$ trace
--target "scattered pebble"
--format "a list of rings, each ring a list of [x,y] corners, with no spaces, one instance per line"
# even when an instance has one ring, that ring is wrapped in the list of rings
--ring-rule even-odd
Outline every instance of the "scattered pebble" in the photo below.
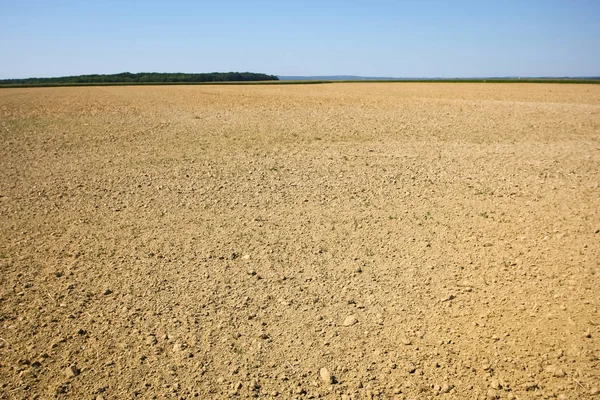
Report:
[[[153,335],[148,335],[146,339],[146,343],[149,345],[156,345],[158,341],[157,340],[156,336],[152,334]]]
[[[411,345],[412,343],[413,342],[409,339],[405,337],[406,338],[402,338],[401,341],[404,345]]]
[[[500,397],[497,392],[491,389],[489,389],[486,394],[487,398],[488,399],[492,400],[497,399]]]
[[[325,382],[327,384],[331,384],[333,383],[332,376],[328,369],[324,367],[320,369],[320,376],[324,383]]]
[[[76,365],[72,365],[72,366],[67,367],[64,372],[65,374],[68,378],[72,378],[77,376],[79,375],[81,371]]]
[[[105,295],[109,295],[113,293],[114,292],[110,289],[108,288],[102,293]]]
[[[343,322],[343,325],[347,327],[351,326],[357,323],[358,321],[357,317],[354,315],[350,315],[346,317]]]
[[[490,384],[491,389],[500,390],[502,387],[498,380],[497,379],[493,379]]]

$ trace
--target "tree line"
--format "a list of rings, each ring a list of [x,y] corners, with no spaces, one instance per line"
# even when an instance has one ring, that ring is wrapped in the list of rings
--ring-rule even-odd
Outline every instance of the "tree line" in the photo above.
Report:
[[[279,80],[277,76],[259,73],[243,72],[236,72],[190,73],[133,73],[125,72],[116,74],[98,74],[45,78],[5,79],[0,80],[0,84],[83,84],[106,83],[185,83],[208,82],[262,81],[274,81]]]

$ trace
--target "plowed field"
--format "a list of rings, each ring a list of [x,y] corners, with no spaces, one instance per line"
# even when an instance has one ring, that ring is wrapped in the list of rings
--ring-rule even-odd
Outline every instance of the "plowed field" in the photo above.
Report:
[[[0,89],[0,399],[252,398],[439,399],[594,399],[600,395],[600,85],[395,83],[321,84],[317,85],[107,87]]]

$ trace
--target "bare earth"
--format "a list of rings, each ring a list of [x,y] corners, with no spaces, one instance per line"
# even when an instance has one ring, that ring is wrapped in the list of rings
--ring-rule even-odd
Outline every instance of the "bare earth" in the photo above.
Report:
[[[250,398],[451,399],[591,399],[600,397],[600,85],[366,83],[289,86],[178,86],[0,89],[0,399]]]

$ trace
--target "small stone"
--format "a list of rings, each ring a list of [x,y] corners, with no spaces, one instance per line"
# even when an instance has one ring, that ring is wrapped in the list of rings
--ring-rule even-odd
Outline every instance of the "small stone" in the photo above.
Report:
[[[306,393],[306,391],[307,390],[303,389],[300,385],[295,391],[296,394],[301,395]]]
[[[146,343],[149,345],[156,345],[158,341],[155,335],[148,335],[146,339]]]
[[[402,338],[401,341],[404,345],[411,345],[412,343],[410,339],[406,338]]]
[[[244,260],[248,260],[252,257],[248,254],[245,255],[241,257],[243,258],[242,259]]]
[[[447,393],[451,391],[453,386],[446,382],[442,384],[440,391],[442,393]]]
[[[79,375],[81,371],[80,370],[76,365],[72,365],[72,366],[67,367],[64,372],[65,374],[68,378],[72,378],[77,376]]]
[[[591,395],[595,395],[600,394],[600,388],[596,386],[591,388],[590,393]]]
[[[95,400],[105,400],[104,396],[100,395],[96,396]]]
[[[433,391],[436,392],[440,392],[441,388],[442,387],[436,384],[433,387]]]
[[[499,398],[499,396],[494,390],[490,389],[489,388],[486,395],[489,400],[493,400]]]
[[[590,329],[588,328],[584,333],[584,337],[587,338],[592,338],[592,335]]]
[[[493,379],[490,384],[491,389],[500,390],[502,387],[498,380],[497,379]]]
[[[248,270],[248,275],[253,276],[257,275],[257,274],[256,270],[252,269]]]
[[[110,289],[108,288],[102,293],[105,295],[109,295],[113,293],[114,292]]]
[[[324,383],[325,382],[327,384],[331,384],[333,383],[331,374],[327,368],[324,367],[320,369],[320,376]]]
[[[250,383],[250,389],[254,391],[258,391],[260,388],[260,386],[256,380],[252,380]]]
[[[343,322],[343,325],[347,327],[351,326],[357,323],[358,321],[357,317],[354,315],[350,315],[346,317]]]
[[[173,350],[174,352],[178,352],[182,350],[183,347],[181,343],[178,342],[173,345]]]

